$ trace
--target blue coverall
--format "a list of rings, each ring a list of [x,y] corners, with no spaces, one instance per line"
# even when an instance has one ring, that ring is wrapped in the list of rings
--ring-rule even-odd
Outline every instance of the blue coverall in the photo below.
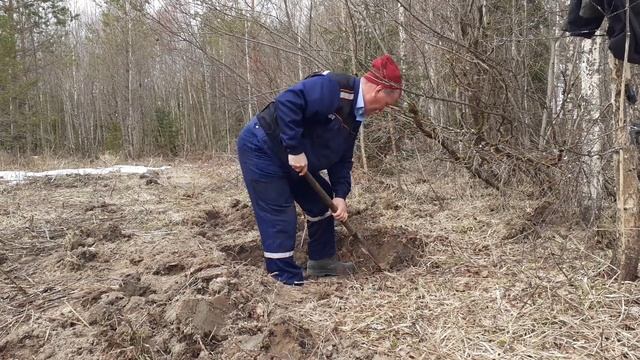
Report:
[[[297,227],[296,212],[294,202],[298,203],[307,217],[309,239],[308,252],[309,260],[320,260],[335,257],[336,249],[334,219],[330,211],[302,176],[298,175],[279,155],[255,116],[240,133],[237,143],[239,159],[244,180],[251,200],[262,242],[267,271],[280,281],[287,284],[295,284],[303,282],[303,272],[293,259]],[[324,74],[303,80],[278,95],[275,100],[277,120],[280,128],[280,142],[286,153],[295,155],[304,152],[308,160],[308,170],[330,196],[346,198],[351,189],[351,175],[353,151],[360,123],[352,120],[350,129],[346,126],[344,120],[335,115],[344,93],[337,82]],[[357,98],[360,78],[352,77],[353,98]],[[327,169],[330,182],[326,181],[318,172]]]

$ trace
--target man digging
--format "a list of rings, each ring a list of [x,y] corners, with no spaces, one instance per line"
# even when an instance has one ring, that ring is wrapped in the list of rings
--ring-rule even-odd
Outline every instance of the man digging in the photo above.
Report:
[[[243,176],[251,201],[261,238],[267,271],[276,279],[286,284],[303,284],[303,271],[293,260],[297,222],[294,202],[298,204],[306,214],[309,238],[307,276],[335,276],[355,273],[354,263],[339,261],[336,256],[334,218],[342,222],[348,218],[346,198],[351,188],[352,157],[359,128],[366,117],[396,103],[401,95],[402,80],[399,68],[389,54],[373,59],[371,69],[361,78],[345,74],[329,72],[315,73],[281,93],[246,125],[240,134],[237,143],[239,159]],[[332,213],[316,192],[304,178],[306,172],[310,173],[327,193],[332,195],[337,211]],[[329,182],[319,175],[320,170],[327,170]]]

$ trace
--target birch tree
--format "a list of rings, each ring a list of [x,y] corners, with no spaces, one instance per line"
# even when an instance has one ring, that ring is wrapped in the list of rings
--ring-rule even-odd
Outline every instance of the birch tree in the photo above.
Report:
[[[597,219],[602,208],[603,196],[603,185],[604,181],[603,170],[602,153],[604,146],[604,130],[602,122],[603,108],[600,103],[600,90],[603,78],[600,58],[602,49],[602,42],[600,37],[596,37],[592,40],[582,39],[581,47],[582,51],[579,67],[580,71],[582,104],[583,104],[581,119],[583,123],[582,127],[584,134],[583,151],[585,158],[583,169],[584,176],[583,185],[583,194],[585,201],[583,205],[585,220],[590,223]]]

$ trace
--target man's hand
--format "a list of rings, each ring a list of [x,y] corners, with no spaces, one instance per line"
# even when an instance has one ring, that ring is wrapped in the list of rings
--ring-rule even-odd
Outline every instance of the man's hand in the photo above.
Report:
[[[347,205],[345,200],[341,198],[335,198],[331,201],[336,205],[337,209],[338,210],[334,213],[333,214],[334,218],[340,221],[344,221],[348,219]]]
[[[300,176],[304,176],[307,171],[308,164],[306,156],[304,153],[301,153],[297,155],[288,155],[288,160],[289,164],[295,171],[299,173]]]

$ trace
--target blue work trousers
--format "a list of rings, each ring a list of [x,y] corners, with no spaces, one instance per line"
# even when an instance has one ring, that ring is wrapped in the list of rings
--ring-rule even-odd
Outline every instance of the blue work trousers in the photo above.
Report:
[[[238,156],[245,184],[249,194],[261,238],[267,271],[280,281],[287,284],[301,284],[303,280],[303,271],[295,262],[293,257],[297,230],[297,221],[294,201],[300,206],[306,215],[309,235],[308,254],[310,260],[320,260],[335,257],[336,249],[334,219],[328,207],[323,204],[319,196],[303,177],[294,172],[289,165],[280,160],[271,146],[265,132],[254,117],[241,132],[237,141]],[[330,183],[317,173],[311,172],[313,176],[331,197],[332,193]]]

